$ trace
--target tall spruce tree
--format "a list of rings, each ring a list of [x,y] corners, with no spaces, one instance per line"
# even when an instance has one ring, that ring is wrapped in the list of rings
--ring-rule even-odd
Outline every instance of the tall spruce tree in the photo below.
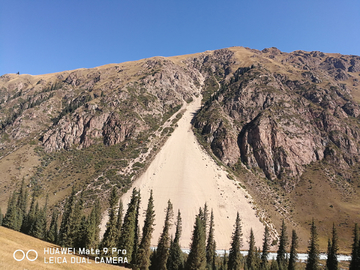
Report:
[[[154,230],[155,215],[154,204],[153,195],[153,191],[151,190],[147,208],[146,213],[143,230],[141,242],[138,250],[136,262],[137,266],[140,270],[148,270],[150,265],[150,257],[151,251],[150,249],[152,234]]]
[[[58,215],[59,215],[57,210],[55,208],[52,213],[52,216],[49,229],[47,233],[47,241],[52,243],[57,244],[58,242]]]
[[[79,223],[77,237],[74,241],[74,246],[75,248],[88,247],[86,244],[88,231],[88,224],[89,220],[88,219],[85,215],[81,215],[81,217]]]
[[[72,190],[70,195],[66,200],[63,213],[60,227],[59,232],[59,243],[61,246],[68,247],[72,247],[73,245],[73,240],[71,236],[71,230],[73,226],[74,219],[74,215],[76,204],[76,191],[74,186],[73,185]]]
[[[169,254],[170,244],[170,238],[169,231],[172,225],[173,213],[173,208],[172,204],[170,200],[168,200],[168,204],[166,210],[166,215],[163,230],[160,236],[157,247],[155,263],[156,269],[161,270],[166,270],[167,268],[167,262]]]
[[[21,226],[20,221],[21,219],[19,215],[19,211],[18,211],[16,202],[17,200],[17,196],[15,191],[14,191],[9,198],[8,203],[7,209],[3,222],[3,226],[7,227],[14,230],[19,231]]]
[[[242,245],[242,229],[240,217],[238,211],[235,223],[235,228],[232,237],[231,247],[230,248],[229,253],[228,270],[240,270],[241,266],[242,256],[240,252]]]
[[[247,269],[250,270],[255,270],[257,267],[257,256],[255,243],[255,239],[254,234],[252,228],[251,228],[249,240],[249,249],[248,254],[246,260]]]
[[[338,245],[338,240],[336,228],[334,223],[333,225],[332,233],[332,237],[331,241],[329,238],[329,243],[328,248],[329,246],[327,260],[326,265],[328,269],[329,270],[338,270],[338,266],[337,253],[339,248]]]
[[[91,248],[96,248],[99,242],[99,227],[101,219],[101,212],[100,203],[98,199],[95,202],[95,203],[87,220],[85,228],[86,232],[84,238],[84,247]],[[116,247],[117,245],[117,241],[115,241],[113,246],[111,247]]]
[[[290,251],[289,262],[288,266],[288,270],[295,270],[296,268],[296,262],[298,258],[297,252],[298,244],[298,237],[295,230],[292,230],[292,237]]]
[[[263,242],[262,252],[261,257],[261,261],[260,268],[263,269],[267,269],[268,263],[268,256],[270,248],[270,240],[269,229],[267,225],[265,227]]]
[[[181,213],[179,209],[178,212],[176,224],[176,228],[175,237],[170,246],[169,256],[167,264],[167,269],[170,270],[182,270],[184,267],[184,263],[183,254],[180,245],[180,239],[182,231],[182,224]]]
[[[117,216],[117,221],[116,226],[118,230],[117,243],[119,243],[121,235],[121,229],[123,221],[123,211],[124,211],[123,207],[123,203],[121,199],[120,199],[118,211]]]
[[[35,214],[35,192],[33,192],[30,207],[28,213],[25,218],[22,226],[21,231],[26,234],[30,234],[34,225],[36,217]]]
[[[216,244],[214,238],[214,219],[213,210],[211,210],[210,220],[209,227],[209,232],[207,242],[206,250],[206,254],[207,268],[210,270],[214,270],[215,268],[215,259],[216,253],[215,246]]]
[[[331,255],[331,241],[329,237],[328,240],[327,255],[326,266],[326,270],[329,270],[329,267]]]
[[[140,189],[138,192],[138,199],[136,211],[135,222],[135,232],[134,239],[133,250],[132,259],[133,263],[136,263],[136,256],[138,251],[139,243],[140,231],[139,222],[140,206],[141,198]]]
[[[209,212],[208,208],[207,203],[204,204],[203,217],[204,223],[205,235],[207,235],[208,220],[209,218]]]
[[[83,247],[84,243],[84,239],[85,229],[86,218],[83,214],[83,203],[84,205],[83,198],[83,192],[81,191],[79,196],[76,201],[74,210],[71,217],[70,230],[70,236],[71,242],[73,247],[78,248],[79,248]]]
[[[196,218],[193,232],[191,245],[190,247],[190,251],[186,264],[186,270],[204,270],[206,267],[206,250],[205,243],[206,235],[203,233],[205,232],[204,227],[204,223],[201,217],[202,213],[202,211],[200,211],[199,215],[196,216]]]
[[[16,206],[18,213],[18,222],[19,230],[21,230],[22,225],[24,221],[26,218],[26,214],[28,198],[28,191],[25,185],[24,179],[23,177],[17,200],[17,204]]]
[[[351,260],[350,263],[349,270],[360,270],[360,248],[359,235],[358,224],[356,223],[354,227],[353,243],[352,248]]]
[[[282,223],[281,232],[277,254],[277,258],[276,258],[278,265],[279,269],[281,270],[286,268],[286,249],[288,245],[288,239],[286,229],[285,221],[283,219]]]
[[[116,207],[119,198],[115,187],[113,187],[110,194],[109,202],[109,206],[108,213],[109,219],[106,225],[106,230],[104,234],[103,239],[101,243],[101,250],[104,248],[112,248],[117,246],[118,234],[117,219],[116,212],[117,214]],[[94,213],[94,219],[95,217],[95,211]]]
[[[118,248],[122,250],[126,250],[127,259],[129,260],[129,263],[131,263],[135,236],[136,224],[136,218],[138,206],[137,207],[139,200],[139,194],[135,187],[132,192],[131,200],[130,201],[125,215],[123,224],[121,228],[121,236],[119,240]]]
[[[45,240],[46,239],[47,225],[47,210],[48,198],[46,198],[46,201],[44,207],[40,209],[38,206],[38,202],[37,205],[37,207],[35,207],[35,216],[36,216],[34,224],[32,228],[31,235],[37,238]]]
[[[314,220],[313,218],[311,226],[311,231],[310,242],[308,248],[308,259],[306,265],[306,270],[318,270],[319,268],[319,253],[318,237]]]
[[[40,216],[40,213],[41,209],[39,208],[39,204],[37,200],[35,206],[34,210],[34,214],[33,221],[31,228],[29,232],[29,235],[36,237],[42,233],[40,232],[37,231],[43,227],[39,226],[40,225],[38,220]]]

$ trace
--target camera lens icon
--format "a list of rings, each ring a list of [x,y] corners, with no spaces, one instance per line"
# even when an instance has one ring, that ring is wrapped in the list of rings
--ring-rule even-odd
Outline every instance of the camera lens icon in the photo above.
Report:
[[[25,253],[23,250],[19,249],[17,250],[15,250],[13,254],[13,258],[17,261],[23,261],[25,258],[25,256],[28,261],[34,261],[38,258],[38,254],[36,250],[31,249],[29,250]],[[29,255],[30,251],[31,252],[35,253],[35,258],[30,258]],[[18,253],[22,253],[22,258],[17,258],[16,255]]]

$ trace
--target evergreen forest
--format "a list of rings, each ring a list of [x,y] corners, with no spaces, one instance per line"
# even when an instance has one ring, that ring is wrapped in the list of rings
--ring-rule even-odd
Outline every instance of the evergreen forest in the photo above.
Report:
[[[317,229],[314,220],[311,222],[307,261],[301,264],[298,259],[298,237],[295,229],[288,233],[286,224],[283,219],[275,258],[270,260],[269,255],[271,244],[269,228],[265,225],[262,248],[257,248],[253,231],[250,231],[247,255],[243,255],[243,235],[240,215],[238,211],[234,224],[234,230],[230,240],[231,248],[220,255],[216,248],[215,233],[215,218],[211,209],[206,204],[198,210],[198,214],[195,216],[189,253],[181,250],[180,241],[182,230],[182,219],[180,209],[175,215],[172,203],[168,200],[163,228],[156,247],[151,247],[151,240],[155,225],[155,219],[154,200],[152,190],[148,201],[144,223],[141,230],[139,222],[141,195],[139,190],[133,189],[131,199],[125,212],[116,187],[112,189],[109,198],[108,219],[105,232],[100,239],[101,209],[99,199],[94,204],[90,211],[85,215],[82,193],[74,188],[64,204],[62,213],[55,209],[50,212],[47,198],[44,205],[40,206],[34,193],[30,195],[23,181],[19,190],[13,192],[8,201],[8,206],[4,216],[0,210],[0,225],[64,247],[95,249],[111,248],[115,247],[122,250],[126,250],[127,263],[120,264],[130,269],[153,270],[264,270],[318,270],[322,269],[331,270],[341,269],[337,257],[339,249],[338,244],[338,235],[335,223],[332,229],[331,236],[328,241],[327,258],[325,263],[320,261],[320,254]],[[352,249],[349,270],[360,270],[360,242],[358,225],[355,223],[351,245]],[[174,225],[176,229],[174,235],[170,235],[170,229]],[[159,227],[161,221],[156,221]]]

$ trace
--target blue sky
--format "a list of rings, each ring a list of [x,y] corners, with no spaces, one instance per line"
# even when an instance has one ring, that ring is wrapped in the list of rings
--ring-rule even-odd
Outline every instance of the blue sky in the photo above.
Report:
[[[156,56],[172,56],[200,52],[234,46],[243,46],[261,50],[265,48],[274,46],[282,51],[289,52],[296,50],[332,52],[360,55],[360,1],[306,0],[292,0],[280,1],[258,0],[236,1],[226,0],[218,1],[206,0],[165,0],[161,1],[123,0],[103,1],[33,0],[0,0],[0,74],[21,72],[34,75],[83,68],[90,68],[110,63],[118,63]]]

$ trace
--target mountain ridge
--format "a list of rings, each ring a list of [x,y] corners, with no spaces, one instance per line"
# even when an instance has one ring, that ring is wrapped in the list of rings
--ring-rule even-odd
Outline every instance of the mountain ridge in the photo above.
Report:
[[[193,123],[198,139],[213,157],[232,171],[241,180],[260,206],[266,209],[277,227],[284,217],[302,229],[304,236],[309,217],[302,221],[306,211],[315,215],[320,206],[312,207],[306,206],[300,198],[325,185],[333,198],[330,206],[323,208],[334,214],[344,212],[341,216],[348,220],[344,227],[350,235],[351,221],[358,221],[359,165],[359,113],[360,90],[358,82],[360,73],[360,57],[326,53],[297,51],[286,54],[273,47],[260,51],[241,47],[229,48],[182,56],[148,58],[139,61],[105,65],[100,67],[33,76],[27,75],[6,74],[0,77],[0,134],[0,168],[7,173],[2,181],[4,187],[0,194],[11,194],[23,177],[42,199],[46,193],[51,193],[51,205],[61,208],[61,203],[73,184],[84,188],[89,203],[99,191],[104,198],[114,184],[122,193],[130,188],[132,182],[146,169],[176,125],[182,104],[202,94],[203,104]],[[306,201],[318,204],[315,194],[306,197]],[[0,206],[5,207],[6,196],[1,196]],[[323,228],[328,228],[330,221],[326,221]]]

